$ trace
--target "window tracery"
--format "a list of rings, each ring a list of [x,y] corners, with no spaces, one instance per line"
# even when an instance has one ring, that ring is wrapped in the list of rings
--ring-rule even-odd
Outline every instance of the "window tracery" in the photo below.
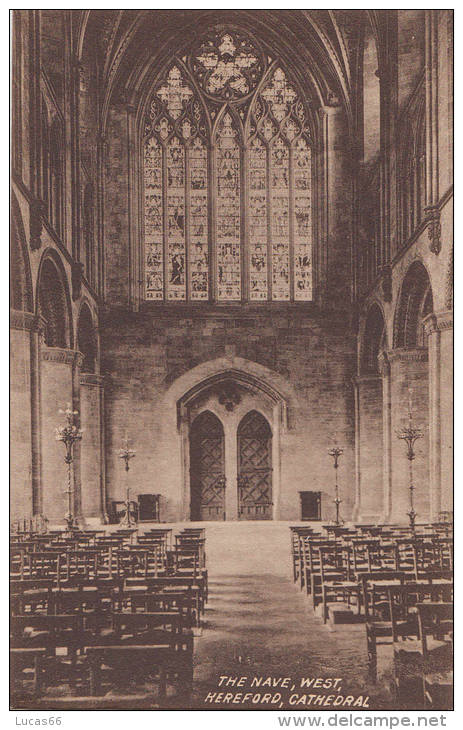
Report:
[[[212,298],[220,302],[255,301],[310,301],[312,297],[312,175],[311,142],[306,109],[295,87],[282,68],[260,50],[257,44],[241,31],[227,30],[203,37],[187,58],[177,59],[155,87],[147,112],[143,147],[144,185],[145,298],[156,301],[207,301]]]

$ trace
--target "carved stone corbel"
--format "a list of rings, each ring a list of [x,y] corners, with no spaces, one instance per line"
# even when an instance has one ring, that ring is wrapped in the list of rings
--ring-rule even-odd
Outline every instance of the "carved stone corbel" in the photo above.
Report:
[[[388,355],[386,351],[381,351],[378,356],[378,367],[380,374],[384,377],[390,376],[391,370],[390,365],[390,361]]]
[[[437,256],[440,252],[442,247],[441,238],[441,230],[440,211],[437,206],[430,206],[425,209],[425,212],[429,218],[428,227],[428,237],[430,241],[430,250]]]
[[[327,107],[336,108],[341,106],[341,100],[334,90],[328,89],[326,96],[326,105]]]

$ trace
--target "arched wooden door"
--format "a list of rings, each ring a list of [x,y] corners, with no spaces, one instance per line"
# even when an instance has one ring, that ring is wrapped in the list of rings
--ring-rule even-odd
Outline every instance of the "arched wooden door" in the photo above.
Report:
[[[225,520],[225,464],[224,433],[222,425],[218,418],[210,412],[206,411],[198,416],[193,422],[190,433],[190,479],[191,501],[190,508],[191,520]]]
[[[272,519],[272,434],[269,424],[263,416],[256,411],[250,411],[242,420],[238,429],[238,516],[240,520],[267,520]]]

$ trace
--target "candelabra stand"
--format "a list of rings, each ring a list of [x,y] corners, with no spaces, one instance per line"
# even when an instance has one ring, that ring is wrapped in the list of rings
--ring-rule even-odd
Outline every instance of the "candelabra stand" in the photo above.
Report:
[[[129,528],[133,527],[135,523],[131,516],[130,507],[130,487],[128,474],[129,470],[129,465],[130,459],[134,458],[136,454],[135,450],[129,448],[129,443],[126,435],[124,446],[119,451],[119,457],[125,461],[126,485],[126,492],[125,513],[120,523],[120,527]]]
[[[409,518],[410,527],[414,533],[415,530],[415,524],[417,513],[414,508],[414,493],[415,487],[413,483],[413,461],[415,457],[414,445],[417,440],[423,436],[422,429],[413,426],[412,420],[411,403],[409,406],[409,420],[408,425],[402,429],[397,431],[397,437],[405,442],[407,449],[406,454],[409,464],[409,484],[408,488],[409,492],[409,502],[410,508],[407,514]]]
[[[59,410],[60,413],[66,416],[67,425],[55,428],[56,436],[56,440],[63,442],[66,450],[64,460],[67,465],[67,488],[65,492],[68,502],[68,510],[65,516],[65,520],[67,527],[67,531],[71,532],[78,527],[77,523],[77,519],[74,514],[74,507],[73,500],[74,490],[72,484],[72,475],[73,453],[74,444],[82,439],[83,430],[77,427],[74,423],[74,417],[78,415],[78,411],[73,411],[69,402],[66,411]]]
[[[335,471],[335,497],[333,501],[335,508],[336,512],[336,516],[334,524],[338,526],[343,524],[344,522],[340,516],[340,505],[342,501],[339,496],[338,475],[339,458],[343,453],[343,449],[336,445],[328,451],[328,454],[333,457],[333,464]]]

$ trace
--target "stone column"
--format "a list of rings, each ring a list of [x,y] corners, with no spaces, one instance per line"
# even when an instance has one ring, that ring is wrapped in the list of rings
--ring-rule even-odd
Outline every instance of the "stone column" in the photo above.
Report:
[[[102,406],[103,376],[90,373],[81,373],[80,379],[81,426],[84,430],[81,445],[80,469],[81,473],[81,511],[84,518],[99,518],[105,523],[106,506],[105,492],[102,488],[102,476],[104,481],[104,475],[101,432],[102,420]]]
[[[14,310],[10,310],[10,393],[11,397],[10,424],[10,460],[11,520],[29,517],[33,514],[32,451],[32,408],[31,343],[34,336],[33,332],[35,317],[32,313]]]
[[[82,357],[81,353],[69,349],[43,346],[41,352],[42,363],[41,384],[42,438],[42,478],[43,512],[52,524],[64,523],[64,516],[67,511],[67,496],[65,492],[67,485],[67,467],[64,461],[65,450],[63,444],[55,439],[55,428],[65,424],[65,417],[58,410],[65,410],[68,402],[76,408],[75,381]],[[80,507],[80,483],[79,450],[74,449],[74,511],[78,516]]]
[[[392,422],[391,415],[392,411],[391,404],[391,373],[390,362],[386,352],[382,352],[378,358],[378,362],[382,383],[382,412],[383,458],[382,462],[383,482],[383,512],[382,521],[386,523],[390,521],[392,509],[392,455],[391,450]]]
[[[430,9],[425,11],[425,78],[426,154],[425,158],[426,166],[426,204],[425,211],[429,220],[428,235],[430,243],[430,250],[438,256],[441,249],[441,230],[439,200],[439,152],[438,129],[439,106],[438,91],[438,70],[439,60],[437,10]]]
[[[389,351],[388,358],[391,365],[391,410],[392,500],[391,522],[408,523],[409,499],[409,462],[405,455],[407,451],[405,442],[397,437],[397,433],[408,424],[408,404],[411,390],[413,426],[421,428],[423,435],[414,445],[415,457],[413,462],[414,500],[418,523],[429,520],[430,514],[429,485],[429,459],[428,454],[429,444],[428,413],[429,405],[428,362],[428,348],[421,347],[412,349],[400,348]]]
[[[74,445],[73,477],[74,493],[74,514],[79,525],[83,527],[85,523],[82,513],[82,496],[81,491],[82,487],[81,480],[81,440]],[[83,354],[75,350],[74,358],[72,364],[72,402],[73,408],[78,414],[75,418],[75,423],[78,427],[82,428],[81,411],[81,390],[80,386],[81,370],[83,359]]]
[[[41,483],[41,411],[40,396],[41,369],[40,365],[42,340],[45,323],[40,315],[10,309],[11,397],[11,475],[12,519],[43,514]]]
[[[346,118],[339,100],[334,93],[329,92],[329,102],[319,109],[319,117],[318,121],[322,152],[319,156],[318,167],[319,185],[317,189],[318,210],[317,223],[319,245],[314,250],[314,262],[317,273],[317,290],[322,298],[325,290],[331,292],[329,298],[325,297],[325,307],[346,306],[346,301],[351,302],[351,263],[352,229],[351,213],[353,201],[351,165]],[[349,255],[345,256],[348,249]]]
[[[431,519],[437,519],[441,510],[452,510],[453,498],[452,492],[453,478],[453,424],[452,420],[453,402],[453,370],[452,366],[453,346],[453,312],[446,311],[430,314],[425,320],[425,330],[428,337],[429,359],[429,462]]]
[[[354,380],[355,396],[356,450],[356,490],[354,512],[354,519],[366,521],[374,521],[379,519],[383,512],[383,473],[379,461],[383,448],[383,405],[382,382],[381,375],[369,375],[357,376]]]

